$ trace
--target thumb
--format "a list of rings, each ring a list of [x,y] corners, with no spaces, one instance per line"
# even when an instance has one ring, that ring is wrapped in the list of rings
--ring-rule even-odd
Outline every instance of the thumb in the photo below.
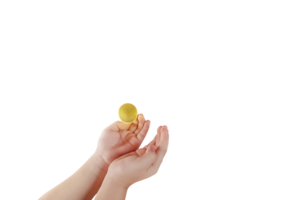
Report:
[[[147,148],[146,152],[141,156],[139,158],[142,163],[143,166],[146,167],[150,166],[156,159],[157,157],[157,155],[155,151],[158,148],[154,145],[149,145]]]
[[[154,145],[152,144],[148,146],[146,152],[146,153],[155,152],[155,150],[158,148]]]

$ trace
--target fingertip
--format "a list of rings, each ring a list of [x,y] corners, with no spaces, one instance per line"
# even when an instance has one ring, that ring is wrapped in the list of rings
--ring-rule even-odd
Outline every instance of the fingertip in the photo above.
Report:
[[[151,121],[147,120],[144,125],[145,126],[143,127],[148,129],[150,126],[150,122]]]
[[[154,151],[158,148],[154,145],[152,144],[148,146],[146,152],[147,153],[152,152],[156,152]]]
[[[152,151],[154,151],[158,148],[156,147],[158,146],[152,145],[151,149],[152,147]]]
[[[168,132],[168,128],[165,126],[162,127],[162,132]]]
[[[139,111],[138,115],[139,119],[141,117],[145,117],[145,113],[143,111]]]
[[[168,124],[167,123],[163,123],[162,125],[162,129],[167,128],[168,128]]]

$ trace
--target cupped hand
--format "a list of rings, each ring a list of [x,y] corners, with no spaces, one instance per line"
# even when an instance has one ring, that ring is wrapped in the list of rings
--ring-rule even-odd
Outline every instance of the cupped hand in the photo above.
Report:
[[[150,121],[148,120],[146,121],[143,114],[139,114],[134,122],[130,124],[127,124],[120,121],[115,122],[103,130],[103,131],[98,142],[97,151],[104,161],[109,165],[117,158],[123,155],[138,149],[143,141],[149,129],[150,125]]]
[[[157,173],[160,166],[167,151],[169,140],[169,135],[168,130],[166,126],[160,126],[157,132],[158,132],[153,141],[144,147],[133,152],[131,152],[113,161],[110,166],[106,178],[111,179],[118,184],[123,186],[127,188],[134,183],[147,178]]]

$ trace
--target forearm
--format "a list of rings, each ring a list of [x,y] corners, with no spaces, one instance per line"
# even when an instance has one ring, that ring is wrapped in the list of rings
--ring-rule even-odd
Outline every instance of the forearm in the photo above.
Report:
[[[107,172],[107,165],[96,151],[84,164],[84,165],[77,170],[74,174],[64,181],[48,192],[42,196],[39,200],[91,200],[99,189],[102,183]]]
[[[98,192],[95,198],[95,200],[125,200],[128,188],[129,187],[125,187],[114,181],[110,178],[106,176],[99,191]]]

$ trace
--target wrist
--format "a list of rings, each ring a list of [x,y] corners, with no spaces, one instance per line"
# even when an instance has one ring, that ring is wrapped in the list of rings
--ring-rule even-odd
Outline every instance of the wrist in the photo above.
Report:
[[[118,200],[125,199],[127,193],[128,187],[126,187],[122,185],[117,181],[106,175],[101,187],[98,192],[95,198],[95,200],[102,200],[107,199]]]
[[[103,184],[104,185],[109,188],[115,188],[115,189],[127,192],[127,190],[128,190],[130,186],[129,184],[124,184],[126,183],[121,182],[121,180],[117,180],[111,177],[107,174],[105,177]]]
[[[96,152],[92,155],[92,159],[95,165],[96,165],[102,170],[106,172],[108,171],[109,164],[107,163],[98,151],[94,151]]]

